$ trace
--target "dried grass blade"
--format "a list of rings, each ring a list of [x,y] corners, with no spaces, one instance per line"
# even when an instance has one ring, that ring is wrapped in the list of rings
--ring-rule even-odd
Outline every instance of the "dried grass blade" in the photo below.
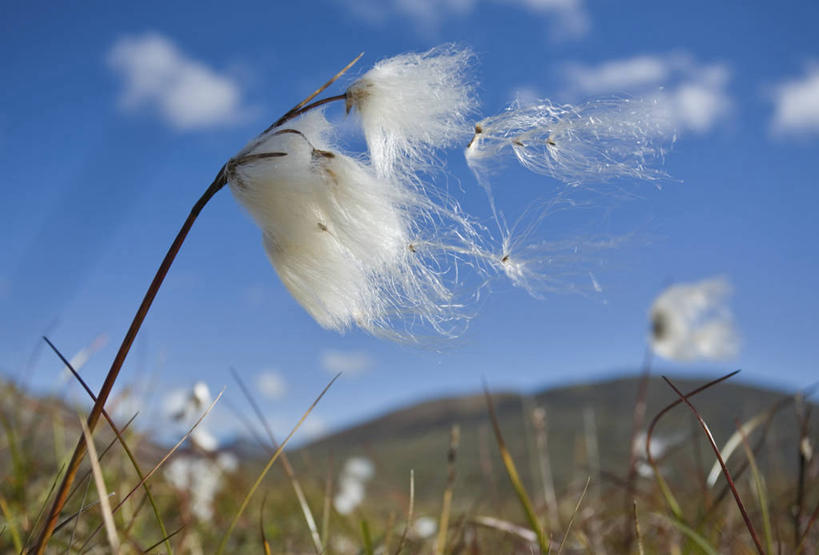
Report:
[[[456,469],[455,464],[460,435],[460,427],[456,424],[451,428],[450,443],[448,454],[448,478],[443,497],[442,508],[439,524],[439,528],[433,552],[437,555],[443,555],[445,549],[447,533],[450,515],[452,498],[454,486]]]
[[[149,480],[186,440],[210,412],[221,398],[224,392],[224,387],[210,405],[188,431],[182,437],[162,458],[139,482],[136,486],[135,485],[112,510],[115,514],[131,496]],[[100,529],[99,525],[89,536],[80,551],[84,551],[86,547]]]
[[[678,520],[661,513],[653,513],[654,516],[666,522],[671,525],[694,542],[708,555],[719,555],[718,551],[708,543],[709,542],[693,529],[684,523]]]
[[[469,521],[474,524],[488,528],[497,530],[517,537],[525,541],[536,545],[538,540],[536,535],[532,530],[517,525],[513,523],[492,517],[482,516],[476,516]]]
[[[103,407],[102,414],[116,436],[116,440],[120,443],[136,473],[139,479],[142,480],[144,476],[138,463],[130,448],[112,418],[111,418]],[[44,340],[66,366],[73,376],[80,384],[94,403],[98,400],[93,392],[73,366],[48,338],[44,336]],[[153,497],[147,484],[142,484],[156,520],[163,536],[167,536],[168,534],[157,505]],[[169,555],[174,554],[169,542],[165,546]],[[136,415],[127,423],[132,422]]]
[[[410,528],[412,524],[414,514],[414,499],[415,493],[414,470],[410,469],[409,503],[407,515],[407,522],[403,532],[399,540],[398,545],[395,551],[395,555],[400,555],[407,537]]]
[[[238,521],[248,504],[253,495],[272,466],[276,461],[289,441],[325,394],[329,389],[341,375],[341,372],[334,377],[322,391],[303,415],[289,434],[272,455],[244,498],[221,541],[216,553],[219,554],[223,553],[229,538]]]
[[[97,459],[97,455],[93,440],[87,425],[84,419],[79,417],[89,456],[89,459],[95,484],[98,494],[100,508],[108,540],[112,553],[118,553],[120,546],[119,540],[116,529],[101,468]]]
[[[591,477],[589,476],[586,481],[584,488],[577,502],[576,506],[570,519],[568,523],[567,528],[561,541],[558,548],[557,555],[560,555],[567,539],[570,533],[575,518],[579,511],[580,507],[589,487]]]
[[[767,549],[768,553],[774,553],[774,547],[768,503],[767,489],[764,478],[760,472],[752,449],[744,432],[743,427],[737,424],[738,432],[741,432],[741,440],[747,459],[749,462],[760,508],[763,525],[763,532],[765,536]]]
[[[307,104],[329,87],[338,79],[342,76],[356,63],[357,63],[364,54],[364,52],[362,52],[338,72],[328,81],[290,110],[261,134],[264,134],[277,127],[296,116]]]
[[[266,493],[261,504],[260,513],[260,518],[259,522],[261,539],[265,555],[271,555],[271,549],[264,530],[264,510],[267,498],[267,494]]]
[[[309,530],[315,551],[319,555],[324,552],[322,541],[313,515],[304,493],[286,454],[282,451],[280,458],[286,474],[293,488],[303,515]],[[257,417],[266,431],[272,450],[276,449],[277,443],[271,428],[263,413],[243,381],[234,368],[230,368],[231,373],[238,384],[243,394],[248,401]]]
[[[674,515],[678,520],[683,521],[682,509],[664,479],[650,448],[651,441],[654,429],[664,415],[672,409],[683,402],[681,399],[677,399],[662,409],[652,420],[647,430],[645,447],[647,459],[653,470],[657,482],[662,494]],[[685,397],[690,398],[721,382],[730,378],[740,372],[736,370],[701,386],[687,393]]]
[[[722,458],[718,447],[708,426],[697,410],[685,395],[684,396],[668,377],[662,376],[666,382],[695,415],[719,461],[726,479],[730,486],[737,505],[740,511],[757,550],[762,555],[765,553],[757,534],[751,522],[725,463]]]
[[[144,550],[143,549],[143,553],[148,553],[164,543],[167,543],[173,537],[180,533],[185,527],[184,525],[179,528]]]
[[[490,419],[492,424],[499,449],[507,474],[511,482],[530,525],[537,536],[539,548],[542,553],[547,553],[549,550],[549,541],[546,537],[538,520],[531,502],[521,481],[513,460],[507,448],[501,432],[491,397],[486,384],[484,384],[484,393],[488,406]]]
[[[9,507],[6,499],[0,494],[0,508],[6,521],[5,529],[8,530],[12,538],[12,541],[15,547],[15,551],[19,553],[23,551],[23,546],[22,539]]]

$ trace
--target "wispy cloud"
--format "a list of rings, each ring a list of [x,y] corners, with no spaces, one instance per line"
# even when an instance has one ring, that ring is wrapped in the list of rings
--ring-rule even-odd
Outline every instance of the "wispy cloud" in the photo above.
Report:
[[[777,134],[804,135],[819,133],[819,64],[813,64],[808,67],[802,76],[781,83],[776,89],[774,96],[774,113],[771,125],[772,131]]]
[[[724,63],[700,63],[687,53],[674,53],[665,55],[642,55],[629,58],[606,61],[597,65],[569,64],[566,68],[566,75],[571,93],[580,95],[629,94],[652,100],[671,125],[677,129],[702,133],[710,130],[731,111],[732,102],[727,89],[730,79],[730,70]]]
[[[186,55],[169,39],[157,33],[149,33],[139,36],[123,37],[117,40],[108,53],[107,64],[122,78],[123,88],[119,100],[121,108],[129,111],[148,106],[156,111],[169,125],[181,130],[187,130],[234,124],[242,119],[243,109],[240,86],[235,80],[212,69],[205,64]]]
[[[329,373],[334,374],[341,372],[348,376],[357,376],[362,374],[372,368],[374,364],[372,357],[364,351],[352,351],[326,350],[321,353],[320,362],[323,368]]]
[[[256,376],[256,385],[259,392],[263,397],[273,400],[283,398],[287,391],[287,383],[281,374],[277,372],[269,370],[261,373]]]
[[[411,21],[419,32],[427,34],[434,33],[447,20],[469,16],[483,3],[489,2],[507,5],[515,9],[521,9],[551,22],[552,36],[557,39],[578,38],[584,36],[589,28],[589,19],[583,0],[385,0],[338,0],[352,13],[368,24],[380,26],[394,19]]]

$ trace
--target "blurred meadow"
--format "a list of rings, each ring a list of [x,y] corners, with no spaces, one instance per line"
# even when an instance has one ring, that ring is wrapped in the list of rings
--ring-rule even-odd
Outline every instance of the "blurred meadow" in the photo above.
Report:
[[[819,476],[816,398],[819,323],[817,189],[819,129],[819,5],[806,1],[665,5],[639,0],[617,3],[588,0],[324,0],[306,7],[293,3],[18,4],[6,6],[0,42],[7,82],[0,92],[0,156],[6,170],[0,213],[0,553],[815,553],[819,547]]]

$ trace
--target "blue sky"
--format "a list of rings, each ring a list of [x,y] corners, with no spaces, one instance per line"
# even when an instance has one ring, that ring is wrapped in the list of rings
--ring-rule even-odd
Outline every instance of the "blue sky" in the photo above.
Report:
[[[483,116],[497,113],[516,96],[566,102],[613,95],[657,98],[668,105],[679,135],[662,168],[672,176],[660,189],[645,183],[620,183],[636,197],[627,201],[602,198],[596,210],[550,222],[558,236],[563,225],[592,234],[631,235],[629,244],[603,254],[599,295],[553,294],[540,301],[502,282],[481,300],[478,315],[463,338],[443,347],[413,348],[351,332],[343,336],[320,328],[285,291],[266,259],[257,229],[226,190],[219,193],[197,223],[157,299],[119,381],[138,390],[147,414],[160,409],[167,394],[201,379],[242,406],[227,370],[233,366],[257,389],[276,428],[285,432],[338,368],[347,371],[316,411],[312,429],[339,426],[429,395],[477,390],[484,375],[494,389],[525,389],[577,381],[635,369],[643,358],[649,305],[666,284],[723,275],[733,284],[732,310],[743,341],[739,356],[727,363],[660,367],[690,374],[743,368],[742,380],[795,389],[815,381],[819,347],[817,186],[819,134],[819,5],[813,2],[608,2],[589,0],[478,0],[357,2],[318,1],[303,9],[296,3],[141,3],[127,6],[101,2],[78,5],[32,2],[6,6],[0,37],[4,85],[0,90],[0,154],[5,170],[0,216],[0,371],[42,390],[80,394],[62,382],[59,361],[45,350],[30,364],[39,336],[45,333],[70,357],[103,337],[81,372],[97,387],[160,259],[189,209],[221,165],[247,141],[360,52],[366,55],[340,87],[384,57],[452,42],[471,47],[479,58],[475,69]],[[510,167],[494,182],[498,203],[517,208],[555,189],[550,179]],[[461,187],[463,206],[486,217],[486,199],[455,148],[446,154],[450,179]],[[234,425],[224,410],[212,424],[222,432]],[[329,115],[341,121],[340,108],[330,109]]]

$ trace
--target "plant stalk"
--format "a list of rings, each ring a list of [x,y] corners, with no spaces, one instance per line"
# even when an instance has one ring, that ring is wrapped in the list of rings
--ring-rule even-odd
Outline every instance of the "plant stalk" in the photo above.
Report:
[[[227,183],[224,165],[219,171],[210,186],[194,205],[161,263],[140,305],[124,338],[87,419],[88,432],[93,432],[120,371],[139,330],[172,264],[193,224],[204,207],[215,194]],[[77,444],[43,529],[37,541],[34,552],[38,555],[42,555],[58,521],[60,513],[67,499],[70,489],[86,451],[86,444],[82,436]]]

